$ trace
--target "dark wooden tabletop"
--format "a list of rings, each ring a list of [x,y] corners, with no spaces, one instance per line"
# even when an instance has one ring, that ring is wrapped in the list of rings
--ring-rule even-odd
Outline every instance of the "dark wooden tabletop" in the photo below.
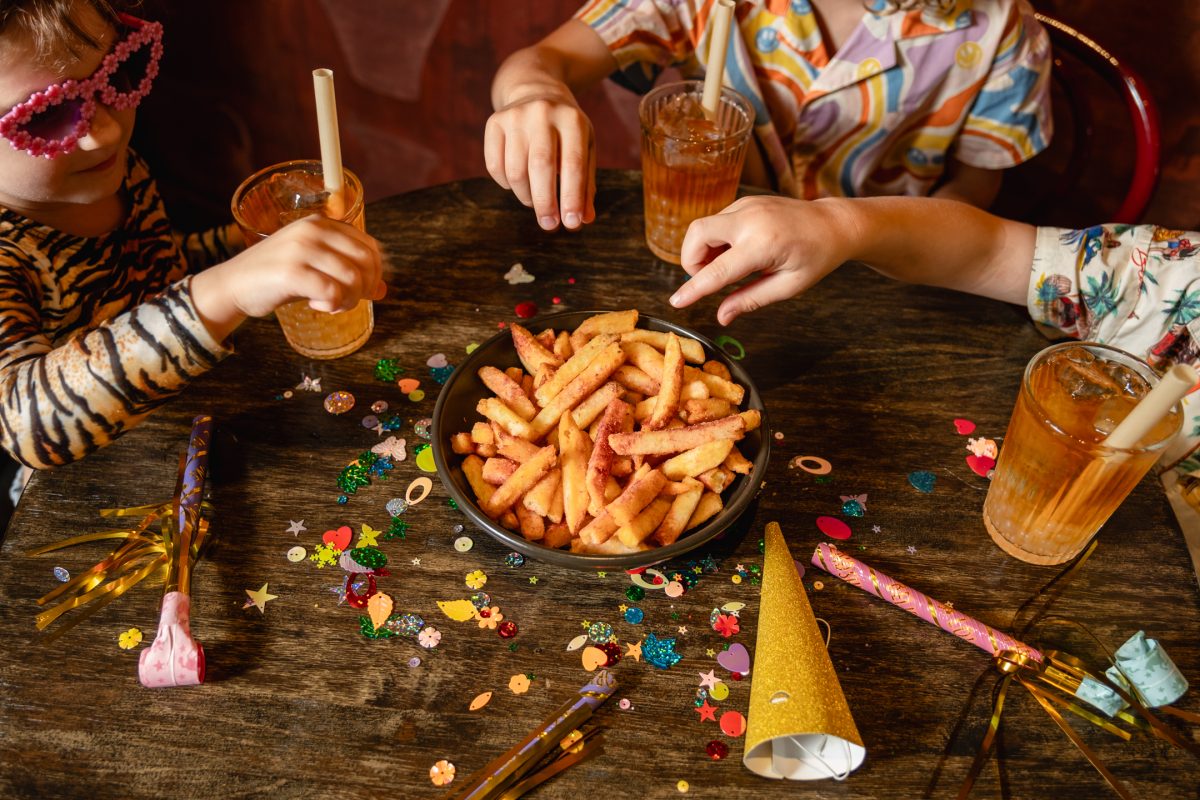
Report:
[[[532,796],[676,797],[684,780],[692,797],[953,797],[981,740],[989,711],[989,658],[981,651],[810,567],[804,580],[814,609],[833,629],[829,650],[866,747],[866,762],[845,781],[787,784],[760,779],[741,766],[742,742],[699,720],[692,701],[723,640],[708,624],[710,609],[731,601],[746,603],[737,640],[754,650],[759,587],[730,580],[738,568],[762,565],[758,542],[767,521],[780,521],[795,557],[805,564],[819,541],[816,516],[841,516],[841,496],[867,494],[866,512],[840,547],[896,578],[1001,629],[1058,569],[1023,564],[999,551],[980,522],[987,481],[971,472],[954,418],[974,420],[978,436],[1003,437],[1022,367],[1045,343],[1020,309],[952,293],[891,283],[860,267],[844,267],[801,299],[765,309],[722,331],[714,320],[715,301],[677,312],[665,302],[683,273],[653,258],[644,246],[639,174],[601,173],[596,222],[579,234],[540,232],[532,213],[485,179],[441,186],[374,203],[366,225],[386,246],[394,272],[369,345],[341,361],[309,362],[288,349],[274,321],[252,321],[236,335],[237,354],[117,442],[81,462],[33,478],[6,533],[0,568],[0,797],[437,798],[428,769],[442,758],[454,763],[460,780],[508,748],[587,681],[578,653],[565,650],[584,620],[610,623],[623,645],[652,633],[676,636],[683,660],[664,672],[626,658],[615,667],[619,692],[596,716],[605,728],[605,754],[564,773]],[[297,543],[312,552],[323,532],[344,524],[387,529],[386,504],[421,474],[411,457],[339,506],[338,471],[379,439],[359,423],[373,401],[385,400],[406,419],[401,435],[418,444],[412,423],[431,414],[437,390],[426,361],[439,352],[453,365],[529,299],[543,310],[634,307],[713,336],[726,333],[740,341],[777,433],[764,491],[741,527],[709,550],[721,566],[676,601],[648,592],[640,626],[622,620],[628,576],[572,571],[537,563],[506,567],[504,549],[449,506],[442,486],[407,513],[407,539],[379,540],[393,571],[379,586],[443,633],[435,652],[407,639],[368,641],[359,632],[358,613],[330,592],[345,573],[284,556]],[[53,567],[83,572],[111,549],[98,543],[31,558],[28,550],[69,536],[116,527],[97,510],[168,499],[192,417],[200,412],[216,419],[211,478],[212,543],[194,576],[193,629],[208,653],[208,681],[201,687],[149,690],[137,683],[137,654],[155,635],[160,589],[137,588],[49,645],[34,639],[35,599],[56,586]],[[1097,552],[1057,600],[1053,612],[1084,624],[1112,649],[1140,628],[1159,640],[1185,675],[1200,681],[1200,597],[1183,541],[1157,483],[1146,480],[1104,528]],[[972,796],[1087,798],[1112,796],[1103,781],[1029,696],[1013,691],[1006,707],[1000,772],[993,757]],[[1138,797],[1196,797],[1200,764],[1143,734],[1126,743],[1081,722],[1075,727]],[[512,641],[442,616],[435,601],[467,598],[464,575],[479,568],[489,576],[484,589],[521,630]],[[1098,647],[1060,626],[1029,634],[1031,644],[1062,648],[1102,667]],[[427,393],[419,403],[373,377],[374,363],[393,356]],[[359,399],[354,411],[335,418],[322,409],[323,394],[339,388]],[[819,455],[834,465],[827,481],[788,465],[798,455]],[[748,710],[751,679],[734,683],[721,709]],[[905,479],[915,469],[937,474],[933,493],[920,494]],[[320,378],[323,392],[281,397],[306,375]],[[263,613],[243,603],[264,582],[275,596]],[[146,634],[141,648],[121,650],[117,637],[132,626]],[[510,286],[502,276],[517,261],[537,280]],[[729,744],[729,758],[713,762],[705,752],[712,739]],[[511,675],[534,674],[527,694],[508,690]],[[495,692],[485,709],[468,712],[472,697]],[[452,545],[464,533],[475,542],[465,554]],[[1178,705],[1200,711],[1195,689]],[[304,520],[305,533],[288,534],[289,520]]]

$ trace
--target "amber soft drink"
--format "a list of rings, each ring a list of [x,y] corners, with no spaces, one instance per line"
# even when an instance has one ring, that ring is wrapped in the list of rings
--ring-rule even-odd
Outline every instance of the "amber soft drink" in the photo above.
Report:
[[[647,94],[640,103],[646,241],[650,249],[661,259],[679,265],[682,241],[691,222],[695,219],[717,213],[735,199],[753,123],[753,110],[745,97],[730,89],[722,89],[718,112],[713,119],[706,118],[701,103],[704,84],[700,81],[686,81],[662,86]]]
[[[249,246],[265,238],[290,222],[313,213],[338,218],[364,231],[362,184],[350,170],[344,170],[344,188],[339,208],[325,190],[321,161],[297,160],[278,164],[259,171],[245,180],[235,193],[232,202],[233,214]],[[317,359],[337,358],[354,352],[367,341],[373,329],[373,303],[365,298],[354,309],[336,314],[313,310],[306,301],[295,301],[277,308],[276,315],[288,343],[300,354]]]
[[[998,546],[1019,559],[1034,564],[1059,564],[1077,556],[1146,473],[1181,427],[1182,416],[1177,406],[1131,449],[1113,449],[1102,442],[1159,380],[1151,366],[1118,349],[1099,344],[1071,342],[1052,346],[1035,356],[1027,367],[983,510],[985,527]]]

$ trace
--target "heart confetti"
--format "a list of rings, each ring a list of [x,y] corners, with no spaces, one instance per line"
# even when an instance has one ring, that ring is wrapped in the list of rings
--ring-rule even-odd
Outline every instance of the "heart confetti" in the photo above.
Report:
[[[582,664],[585,669],[590,672],[594,671],[600,667],[605,666],[608,662],[608,655],[602,650],[593,646],[588,646],[583,650],[582,657]]]
[[[750,658],[747,649],[740,643],[735,643],[717,655],[718,664],[730,672],[746,676],[750,671]]]
[[[430,368],[441,368],[447,366],[448,361],[444,353],[437,353],[429,358],[426,363]]]
[[[982,477],[988,477],[990,471],[994,468],[996,463],[994,459],[985,456],[969,455],[966,459],[967,464],[974,472]]]
[[[908,474],[908,481],[914,488],[923,493],[927,494],[932,493],[936,480],[936,475],[928,471],[915,471]]]
[[[350,543],[353,533],[349,526],[342,526],[335,530],[329,530],[324,533],[322,539],[324,543],[342,551],[346,550]]]
[[[975,423],[969,420],[961,418],[957,418],[953,421],[957,433],[961,435],[967,435],[975,431],[976,427]]]

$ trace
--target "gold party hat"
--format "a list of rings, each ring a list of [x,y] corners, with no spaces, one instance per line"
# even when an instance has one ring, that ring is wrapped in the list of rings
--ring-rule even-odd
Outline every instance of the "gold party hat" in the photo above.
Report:
[[[866,752],[844,696],[798,572],[777,522],[767,524],[761,599],[748,723],[743,764],[750,770],[767,778],[805,780],[828,778],[843,779],[861,764]]]

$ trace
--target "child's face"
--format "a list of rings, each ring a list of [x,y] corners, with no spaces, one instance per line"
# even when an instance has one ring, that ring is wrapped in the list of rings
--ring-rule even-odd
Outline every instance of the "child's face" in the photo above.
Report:
[[[98,103],[88,134],[82,137],[73,151],[54,158],[37,157],[16,149],[6,140],[0,137],[0,204],[18,211],[31,211],[64,204],[89,204],[106,199],[117,192],[123,180],[126,164],[125,154],[136,114],[135,109],[116,110]],[[67,68],[61,70],[39,66],[32,45],[23,34],[0,35],[0,115],[26,100],[33,93],[69,78],[84,79],[98,68],[117,35],[117,31],[109,25],[87,3],[79,3],[75,21],[101,44],[99,49],[88,48],[82,41],[76,45],[81,57],[69,59]]]

